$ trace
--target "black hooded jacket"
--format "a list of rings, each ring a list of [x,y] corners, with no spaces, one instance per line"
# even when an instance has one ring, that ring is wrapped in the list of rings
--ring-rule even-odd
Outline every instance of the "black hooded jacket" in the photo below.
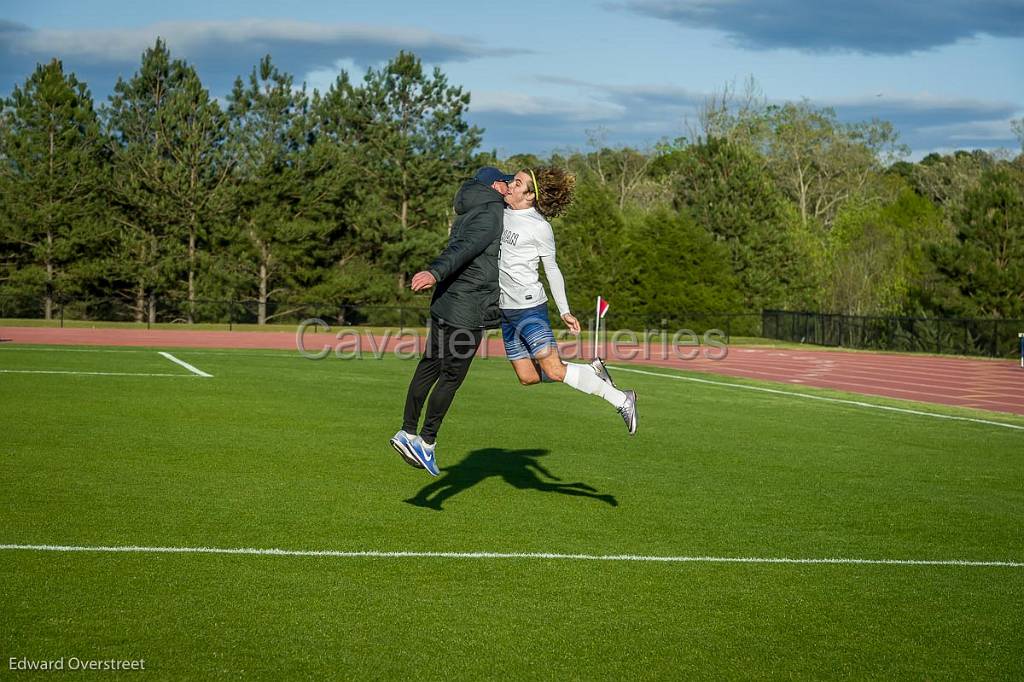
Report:
[[[437,279],[430,309],[433,318],[441,323],[455,327],[474,329],[498,327],[500,323],[499,302],[498,260],[503,220],[504,200],[499,192],[476,180],[469,180],[464,183],[456,194],[454,206],[456,217],[452,225],[447,246],[427,269]]]

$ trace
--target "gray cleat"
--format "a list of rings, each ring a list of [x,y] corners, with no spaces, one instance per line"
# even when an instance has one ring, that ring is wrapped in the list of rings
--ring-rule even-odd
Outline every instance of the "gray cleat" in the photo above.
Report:
[[[590,364],[591,367],[598,376],[600,378],[604,381],[614,386],[614,382],[611,377],[603,360],[599,358],[595,358]]]
[[[635,392],[631,390],[625,390],[626,401],[617,411],[624,420],[630,435],[635,435],[638,429],[637,397]]]

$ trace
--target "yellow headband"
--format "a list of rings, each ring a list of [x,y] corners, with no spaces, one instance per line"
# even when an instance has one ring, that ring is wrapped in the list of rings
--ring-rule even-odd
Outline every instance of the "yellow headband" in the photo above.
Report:
[[[529,169],[530,174],[533,182],[535,197],[535,201],[539,209],[539,186],[537,182],[536,178],[532,169]]]

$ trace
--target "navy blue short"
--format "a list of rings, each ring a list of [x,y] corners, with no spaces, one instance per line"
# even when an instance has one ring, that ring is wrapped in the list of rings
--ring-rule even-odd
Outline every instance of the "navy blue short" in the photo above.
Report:
[[[534,357],[557,345],[549,319],[547,302],[534,307],[523,309],[501,309],[502,325],[502,332],[506,356],[510,361]]]

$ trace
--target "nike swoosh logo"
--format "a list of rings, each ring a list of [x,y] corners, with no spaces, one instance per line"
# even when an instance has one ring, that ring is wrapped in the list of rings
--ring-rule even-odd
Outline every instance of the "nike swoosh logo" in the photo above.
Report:
[[[433,453],[425,449],[423,449],[423,456],[426,461],[429,462],[433,460]]]

